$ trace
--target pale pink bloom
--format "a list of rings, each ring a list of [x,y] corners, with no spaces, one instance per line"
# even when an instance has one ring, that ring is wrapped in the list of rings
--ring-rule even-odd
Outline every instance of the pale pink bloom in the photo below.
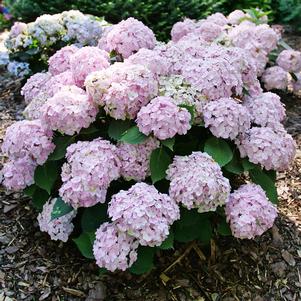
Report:
[[[281,67],[283,69],[288,72],[300,72],[301,68],[301,53],[300,51],[290,50],[283,50],[278,56],[276,61],[277,65]]]
[[[288,74],[285,70],[278,66],[274,66],[266,69],[261,78],[264,84],[265,89],[268,90],[276,89],[283,90],[287,88],[288,82]]]

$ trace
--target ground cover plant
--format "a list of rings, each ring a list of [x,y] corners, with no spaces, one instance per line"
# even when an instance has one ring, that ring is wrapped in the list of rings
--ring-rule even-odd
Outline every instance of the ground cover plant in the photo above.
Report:
[[[95,46],[68,46],[61,49],[49,59],[49,71],[32,75],[21,91],[28,106],[24,113],[26,120],[16,122],[7,131],[1,150],[8,156],[3,169],[3,185],[12,190],[22,190],[31,197],[35,206],[41,210],[38,219],[41,230],[47,232],[52,239],[66,241],[71,236],[85,257],[95,258],[99,267],[112,271],[119,269],[139,274],[151,269],[156,248],[171,249],[175,242],[198,240],[206,244],[213,235],[232,235],[241,239],[251,239],[261,234],[271,227],[277,215],[277,192],[275,186],[275,172],[287,169],[295,155],[295,143],[282,124],[285,118],[285,110],[278,95],[268,90],[285,88],[289,82],[297,89],[301,57],[299,52],[289,49],[274,51],[282,44],[279,30],[266,24],[266,16],[259,10],[235,11],[226,17],[219,13],[198,21],[187,19],[174,25],[171,32],[172,40],[165,44],[157,41],[153,32],[140,21],[130,18],[110,27]],[[261,88],[260,76],[265,90]]]

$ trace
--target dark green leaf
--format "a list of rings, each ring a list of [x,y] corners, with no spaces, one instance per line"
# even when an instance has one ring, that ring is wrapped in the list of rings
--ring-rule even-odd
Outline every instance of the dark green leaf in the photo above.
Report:
[[[135,125],[124,132],[120,140],[121,141],[131,144],[138,144],[144,142],[147,138],[147,136],[140,132],[138,126]]]
[[[65,157],[67,147],[74,142],[74,137],[70,136],[60,136],[62,137],[57,137],[53,139],[53,141],[56,146],[56,147],[53,153],[52,152],[48,158],[49,161],[52,161],[59,160]]]
[[[139,247],[138,250],[138,258],[130,268],[129,271],[134,274],[140,275],[150,271],[154,266],[153,260],[155,252],[155,248],[147,247]]]
[[[30,186],[25,188],[23,191],[23,193],[27,196],[32,197],[37,188],[38,187],[34,184]]]
[[[211,238],[212,238],[212,227],[211,222],[208,217],[208,215],[202,214],[200,214],[200,219],[199,224],[200,222],[200,227],[197,229],[194,230],[198,232],[198,238],[199,240],[205,243],[209,243]]]
[[[132,122],[129,120],[124,120],[126,121],[120,120],[112,120],[110,123],[108,130],[108,134],[110,138],[115,140],[118,141],[120,140],[122,136],[125,132],[127,130],[132,126]]]
[[[159,248],[163,250],[172,249],[173,249],[174,238],[174,234],[172,230],[170,230],[169,236],[163,241]]]
[[[220,235],[224,236],[228,236],[232,235],[232,233],[229,225],[226,221],[225,219],[223,220],[219,223],[217,227],[217,231]]]
[[[290,74],[292,77],[294,81],[298,81],[298,77],[297,76],[295,73],[291,72]]]
[[[244,172],[244,170],[241,159],[240,158],[238,153],[236,152],[235,151],[232,160],[227,164],[224,167],[226,170],[234,174],[236,174],[238,175]]]
[[[80,132],[79,135],[89,135],[97,133],[100,131],[95,125],[92,125],[87,128],[80,129],[82,130]]]
[[[206,153],[207,153],[212,156],[212,157],[220,166],[224,166],[225,165],[231,161],[233,157],[233,153],[230,147],[226,141],[215,137],[210,137],[205,143],[204,149]]]
[[[257,165],[254,165],[256,164],[250,162],[247,158],[243,158],[245,159],[242,159],[242,165],[244,169],[244,171],[249,171],[255,168]]]
[[[173,137],[174,138],[165,139],[167,140],[162,140],[161,143],[162,144],[168,148],[172,151],[173,151],[174,144],[175,142],[175,138]]]
[[[276,188],[275,183],[267,173],[263,170],[258,167],[255,168],[249,171],[249,174],[253,182],[261,186],[263,190],[265,190],[266,193],[271,202],[276,204],[278,201],[277,189]]]
[[[38,187],[37,186],[32,196],[32,202],[35,208],[39,210],[39,211],[42,210],[44,204],[46,203],[50,196],[46,191]]]
[[[54,205],[51,215],[51,220],[58,218],[65,215],[73,210],[74,210],[74,208],[68,204],[63,201],[62,198],[58,197]]]
[[[96,205],[88,208],[84,208],[83,213],[81,219],[81,225],[83,232],[95,232],[98,227],[103,223],[107,221],[108,221],[107,210],[107,205],[105,204],[98,204]]]
[[[59,169],[57,164],[56,161],[47,161],[44,165],[40,166],[37,167],[35,171],[34,178],[36,185],[45,190],[50,194],[53,187],[59,175]]]
[[[155,183],[165,178],[166,176],[166,171],[169,165],[172,161],[171,157],[169,155],[164,148],[158,148],[153,151],[151,155],[150,162],[151,178],[153,183]]]
[[[83,256],[90,259],[94,259],[93,250],[93,245],[95,238],[95,233],[93,232],[84,232],[77,238],[73,239],[73,240],[77,246]]]

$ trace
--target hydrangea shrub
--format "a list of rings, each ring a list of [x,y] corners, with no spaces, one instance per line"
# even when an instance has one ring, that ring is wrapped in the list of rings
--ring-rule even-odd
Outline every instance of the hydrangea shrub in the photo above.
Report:
[[[49,58],[49,72],[33,75],[21,90],[28,105],[24,114],[27,120],[17,122],[7,129],[2,148],[7,160],[2,170],[3,185],[10,190],[23,190],[41,212],[38,217],[40,229],[50,235],[51,239],[65,241],[72,238],[84,256],[95,259],[98,266],[111,271],[128,269],[137,274],[146,272],[152,268],[156,250],[173,248],[175,244],[198,240],[205,244],[214,236],[231,234],[240,239],[251,239],[271,228],[277,215],[277,191],[275,186],[276,172],[288,169],[295,155],[295,143],[282,124],[285,119],[285,108],[277,94],[265,91],[276,83],[279,77],[265,75],[264,71],[269,55],[279,43],[279,34],[265,23],[264,15],[259,14],[259,18],[237,11],[227,16],[215,14],[201,21],[186,20],[175,25],[171,33],[173,39],[166,44],[157,42],[152,31],[139,21],[131,18],[116,25],[102,37],[97,46],[65,47]],[[299,53],[282,53],[276,61],[282,73],[300,71]]]

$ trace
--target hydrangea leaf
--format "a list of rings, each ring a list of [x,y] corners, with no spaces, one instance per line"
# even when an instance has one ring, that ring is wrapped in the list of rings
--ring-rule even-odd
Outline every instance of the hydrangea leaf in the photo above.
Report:
[[[83,212],[81,219],[81,226],[83,231],[86,232],[95,232],[98,227],[103,223],[107,221],[108,221],[107,210],[107,205],[105,204],[97,204],[97,205],[87,208],[84,209]]]
[[[212,227],[211,222],[209,219],[209,217],[207,214],[203,213],[204,214],[198,214],[200,215],[199,220],[200,225],[199,229],[194,230],[198,232],[198,239],[203,242],[205,243],[209,243],[212,237],[212,233],[213,231]]]
[[[277,191],[275,184],[275,181],[263,170],[259,168],[261,167],[257,167],[249,171],[249,174],[253,182],[261,186],[264,191],[266,192],[267,196],[271,202],[277,204],[278,200],[278,196]]]
[[[244,168],[242,164],[242,162],[240,158],[238,153],[236,152],[234,152],[232,160],[227,164],[224,167],[227,171],[238,175],[244,172]]]
[[[174,238],[174,234],[172,230],[170,230],[170,232],[168,236],[162,243],[159,248],[163,250],[173,249]]]
[[[214,160],[221,166],[225,166],[227,164],[231,161],[233,157],[233,153],[229,145],[225,140],[216,138],[217,137],[211,137],[205,142],[204,151],[210,155],[211,155]]]
[[[95,233],[93,232],[84,232],[77,238],[73,239],[73,240],[77,246],[83,256],[90,259],[94,259],[93,250],[93,245],[95,238]]]
[[[45,190],[50,194],[53,187],[59,175],[59,168],[56,162],[57,161],[47,161],[44,165],[40,166],[37,167],[35,171],[34,178],[36,185]]]
[[[175,142],[175,137],[171,138],[164,140],[161,141],[161,144],[165,146],[171,150],[172,152],[173,150],[173,149]]]
[[[27,196],[32,197],[37,188],[38,187],[34,184],[32,185],[31,185],[27,187],[23,190],[23,193]]]
[[[53,141],[56,146],[55,150],[49,155],[48,160],[49,161],[54,161],[59,160],[65,157],[67,147],[74,142],[74,137],[72,136],[62,136],[60,137],[55,137],[53,140]]]
[[[153,260],[155,252],[155,248],[147,247],[139,247],[138,250],[138,257],[137,259],[130,268],[129,271],[134,274],[140,275],[150,271],[154,266]]]
[[[120,140],[127,143],[132,144],[138,144],[144,142],[147,138],[147,136],[140,132],[138,126],[134,126],[130,128],[123,133],[121,138]]]
[[[168,153],[167,152],[164,148],[158,148],[153,151],[151,155],[150,162],[151,178],[153,183],[155,183],[165,178],[166,176],[166,171],[172,160]]]
[[[50,196],[46,191],[36,186],[36,188],[34,192],[31,197],[32,201],[32,202],[34,206],[37,210],[41,211],[45,203],[46,203]]]
[[[257,165],[251,162],[246,158],[242,159],[242,165],[244,169],[244,171],[248,171],[255,168]]]
[[[126,121],[120,120],[112,120],[110,123],[108,130],[108,134],[110,138],[115,140],[118,141],[120,140],[124,132],[128,130],[132,125],[132,122],[129,120],[124,120]]]
[[[217,227],[217,231],[220,235],[224,236],[228,236],[232,235],[232,233],[229,225],[224,218],[218,225]]]
[[[53,207],[53,209],[51,215],[51,220],[58,218],[65,215],[73,210],[74,210],[74,208],[68,204],[63,201],[62,198],[58,197]]]

